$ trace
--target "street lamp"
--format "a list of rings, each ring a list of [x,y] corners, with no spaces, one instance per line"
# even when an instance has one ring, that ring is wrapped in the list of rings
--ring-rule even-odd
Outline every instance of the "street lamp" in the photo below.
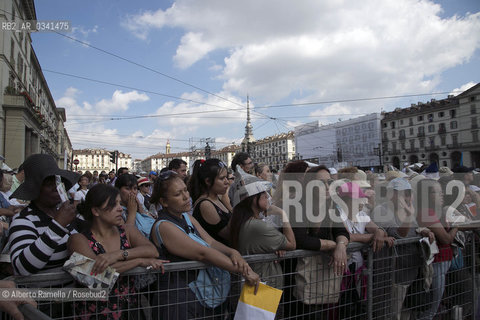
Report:
[[[379,166],[380,164],[379,172],[381,171],[382,167],[382,158],[383,154],[382,151],[381,144],[379,143],[377,148],[373,148],[375,155],[377,155],[379,158]]]

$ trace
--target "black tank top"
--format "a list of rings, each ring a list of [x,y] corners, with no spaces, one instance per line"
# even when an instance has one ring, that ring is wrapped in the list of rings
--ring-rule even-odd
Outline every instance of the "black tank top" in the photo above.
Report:
[[[232,215],[230,211],[224,211],[212,201],[208,198],[204,198],[197,202],[193,212],[193,216],[207,232],[211,236],[216,240],[224,244],[228,245],[228,241],[219,236],[219,232],[228,225],[229,222]],[[203,201],[209,201],[215,207],[216,211],[220,218],[220,221],[216,224],[209,224],[203,217],[200,211],[200,206]]]

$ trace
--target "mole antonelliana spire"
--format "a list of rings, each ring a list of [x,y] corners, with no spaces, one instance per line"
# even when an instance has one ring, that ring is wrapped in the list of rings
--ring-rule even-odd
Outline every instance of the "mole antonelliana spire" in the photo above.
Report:
[[[254,143],[255,139],[253,135],[253,128],[251,124],[250,115],[249,97],[247,94],[247,122],[245,128],[245,135],[241,145],[242,145],[242,151],[250,154],[252,150],[252,143]]]

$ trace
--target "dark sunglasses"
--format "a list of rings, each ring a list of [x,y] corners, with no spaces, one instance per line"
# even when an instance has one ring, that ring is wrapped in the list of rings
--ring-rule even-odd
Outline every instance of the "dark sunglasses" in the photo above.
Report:
[[[334,181],[333,179],[329,179],[325,180],[320,180],[327,185],[327,186],[332,184]]]
[[[169,179],[173,176],[176,176],[177,174],[178,173],[172,170],[168,170],[168,171],[163,172],[159,175],[159,179],[162,181],[168,180]]]
[[[218,166],[221,168],[227,168],[227,166],[223,161],[219,161]]]

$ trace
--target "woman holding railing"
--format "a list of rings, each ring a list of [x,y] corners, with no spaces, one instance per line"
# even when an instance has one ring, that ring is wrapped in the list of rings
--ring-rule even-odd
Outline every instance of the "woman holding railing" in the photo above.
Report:
[[[332,199],[329,191],[330,185],[335,181],[331,179],[329,169],[321,165],[309,169],[302,180],[302,210],[301,215],[303,221],[295,221],[294,229],[298,249],[310,250],[324,252],[316,256],[298,259],[297,272],[295,279],[296,283],[293,294],[298,299],[297,306],[298,312],[303,314],[302,319],[316,319],[316,314],[322,317],[328,317],[334,307],[329,306],[338,302],[340,295],[340,284],[343,273],[347,270],[347,246],[351,237],[339,218],[335,219],[330,215],[330,211],[333,207]],[[318,185],[312,189],[307,186]],[[311,191],[310,197],[306,196]],[[291,213],[290,217],[295,216]],[[294,223],[291,217],[292,224]]]
[[[122,209],[119,191],[114,187],[104,184],[97,184],[89,191],[84,202],[78,205],[78,209],[90,224],[89,228],[81,233],[72,235],[68,242],[69,252],[77,252],[96,261],[91,271],[95,275],[102,272],[109,266],[113,267],[117,272],[121,273],[139,266],[156,269],[163,268],[163,260],[156,259],[159,255],[153,244],[144,237],[134,225],[125,224],[122,215]],[[118,280],[108,301],[88,302],[82,301],[75,303],[75,315],[85,318],[117,319],[128,316],[128,309],[134,308],[137,304],[135,290],[134,277],[123,277]]]
[[[259,285],[260,277],[252,270],[242,257],[239,252],[222,244],[209,235],[196,219],[187,214],[191,207],[189,192],[182,178],[173,171],[166,171],[159,176],[155,183],[151,203],[160,203],[163,209],[159,214],[159,218],[152,228],[151,239],[157,247],[162,257],[174,262],[193,260],[202,262],[216,267],[215,272],[221,273],[223,269],[229,272],[241,273],[250,285]],[[159,315],[154,314],[154,319],[186,319],[217,315],[225,311],[225,302],[228,292],[221,292],[224,297],[218,297],[210,305],[202,293],[210,290],[208,286],[198,290],[194,284],[198,282],[198,274],[193,270],[176,274],[170,273],[161,279],[159,294],[155,297],[153,304],[158,306]],[[230,286],[230,278],[227,272],[227,285],[223,276],[219,278],[219,283]]]
[[[417,199],[416,203],[417,207],[419,225],[428,228],[433,232],[438,243],[439,253],[435,255],[433,266],[434,273],[431,286],[432,296],[432,302],[427,310],[418,315],[417,319],[433,319],[440,304],[445,288],[445,276],[450,267],[453,256],[452,243],[458,230],[458,227],[451,227],[449,222],[442,215],[442,209],[444,201],[444,196],[441,185],[438,181],[431,179],[424,179],[418,182],[417,189]]]
[[[287,250],[295,250],[296,246],[295,237],[285,212],[277,207],[273,207],[268,213],[279,215],[282,223],[282,232],[278,231],[273,225],[263,220],[263,216],[271,206],[271,198],[268,192],[271,187],[271,183],[250,175],[246,174],[241,178],[244,182],[238,191],[239,195],[234,200],[235,205],[231,222],[230,234],[232,246],[237,249],[244,255],[272,253]],[[283,288],[283,272],[280,264],[273,262],[260,263],[251,266],[257,272],[268,285],[281,289]]]

